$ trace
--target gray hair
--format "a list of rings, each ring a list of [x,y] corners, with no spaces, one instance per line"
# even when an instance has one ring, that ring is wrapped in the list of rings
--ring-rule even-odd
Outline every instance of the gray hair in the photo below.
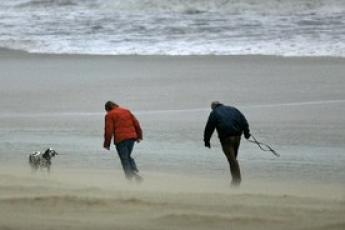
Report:
[[[217,106],[222,105],[222,103],[218,101],[214,101],[211,103],[211,107],[213,111]]]

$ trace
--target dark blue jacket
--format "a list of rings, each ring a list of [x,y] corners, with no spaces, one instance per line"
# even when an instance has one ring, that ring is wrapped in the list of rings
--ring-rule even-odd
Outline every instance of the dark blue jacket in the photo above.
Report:
[[[225,138],[231,136],[240,136],[243,132],[247,139],[250,135],[249,125],[244,115],[237,109],[235,107],[219,104],[210,114],[205,128],[204,135],[204,139],[205,143],[209,143],[212,135],[215,129],[217,130],[218,136],[221,142]]]

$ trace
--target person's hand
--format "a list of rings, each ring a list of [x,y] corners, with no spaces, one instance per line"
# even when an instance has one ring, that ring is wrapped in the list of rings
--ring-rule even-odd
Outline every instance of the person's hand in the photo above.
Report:
[[[211,148],[210,142],[205,142],[204,145],[205,143],[205,147],[210,148]]]
[[[246,134],[246,132],[244,135],[246,139],[249,139],[251,136],[251,134],[249,133]]]
[[[139,143],[143,140],[141,139],[136,139],[136,142]]]

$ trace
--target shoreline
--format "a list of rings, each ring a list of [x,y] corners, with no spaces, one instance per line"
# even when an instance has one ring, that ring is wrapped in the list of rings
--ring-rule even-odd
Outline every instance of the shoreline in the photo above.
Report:
[[[323,60],[327,60],[331,61],[340,60],[344,61],[345,57],[339,56],[292,56],[261,54],[246,54],[240,55],[236,54],[232,55],[222,55],[208,54],[196,55],[198,54],[184,55],[152,54],[153,55],[139,54],[85,54],[79,53],[81,54],[75,53],[34,53],[23,50],[0,47],[0,57],[10,57],[14,55],[34,56],[63,57],[83,57],[98,58],[96,57],[109,58],[143,58],[147,57],[156,58],[172,58],[170,59],[179,58],[198,58],[202,59],[207,58],[216,58],[214,59],[220,58],[239,59],[243,60],[244,59],[249,59],[247,60],[260,58],[269,59],[308,59]]]

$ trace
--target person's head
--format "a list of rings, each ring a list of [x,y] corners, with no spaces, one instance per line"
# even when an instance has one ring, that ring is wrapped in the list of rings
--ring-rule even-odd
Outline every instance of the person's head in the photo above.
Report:
[[[114,108],[118,107],[119,106],[115,103],[111,101],[107,101],[105,104],[105,109],[108,113],[110,111]]]
[[[211,104],[211,109],[213,110],[218,106],[223,104],[218,101],[213,101]]]

